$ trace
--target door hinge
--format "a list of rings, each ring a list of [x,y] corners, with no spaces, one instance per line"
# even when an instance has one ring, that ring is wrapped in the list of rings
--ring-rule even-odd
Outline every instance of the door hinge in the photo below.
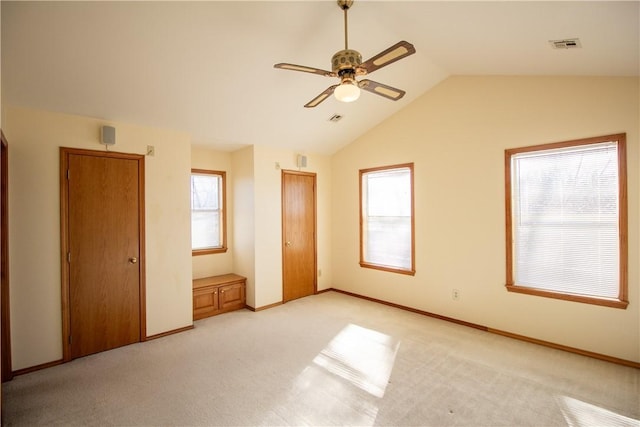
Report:
[[[67,169],[67,172],[66,175],[68,181],[70,178],[70,171],[71,170]]]
[[[69,344],[72,344],[72,337],[70,334],[68,338]]]
[[[67,260],[69,264],[71,260],[71,255],[69,251],[68,253],[67,256]]]

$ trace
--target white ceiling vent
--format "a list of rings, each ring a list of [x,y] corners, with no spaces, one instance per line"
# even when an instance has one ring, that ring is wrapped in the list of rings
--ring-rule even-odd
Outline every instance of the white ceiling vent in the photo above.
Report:
[[[552,40],[548,41],[553,49],[572,49],[581,48],[581,41],[577,38],[571,38],[573,39]]]
[[[344,116],[337,114],[335,114],[329,118],[329,121],[334,122],[339,122],[343,117]]]

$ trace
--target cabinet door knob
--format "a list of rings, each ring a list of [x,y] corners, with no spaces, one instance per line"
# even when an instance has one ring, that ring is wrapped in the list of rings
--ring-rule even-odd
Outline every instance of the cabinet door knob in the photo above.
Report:
[[[138,260],[136,257],[132,257],[130,258],[129,259],[129,263],[134,264],[136,264]]]
[[[291,246],[291,242],[290,241],[286,241],[285,244],[286,247],[290,247]]]

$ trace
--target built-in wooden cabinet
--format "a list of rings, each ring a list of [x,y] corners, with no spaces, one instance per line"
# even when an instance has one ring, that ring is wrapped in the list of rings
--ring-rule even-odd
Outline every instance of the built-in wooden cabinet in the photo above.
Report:
[[[226,275],[215,276],[198,279],[193,279],[193,319],[196,320],[239,309],[245,308],[246,300],[245,296],[246,288],[246,278],[235,274],[224,274]]]

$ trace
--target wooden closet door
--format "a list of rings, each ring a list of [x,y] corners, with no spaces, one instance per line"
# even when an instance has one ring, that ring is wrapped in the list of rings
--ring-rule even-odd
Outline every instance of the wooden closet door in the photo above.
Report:
[[[69,358],[71,359],[141,341],[142,334],[141,321],[141,279],[142,255],[140,238],[141,234],[141,182],[140,163],[138,159],[109,157],[99,155],[70,153],[67,158],[68,236],[68,282]]]
[[[283,302],[314,294],[317,286],[316,281],[316,175],[312,173],[289,171],[282,171],[282,211],[283,233]]]

